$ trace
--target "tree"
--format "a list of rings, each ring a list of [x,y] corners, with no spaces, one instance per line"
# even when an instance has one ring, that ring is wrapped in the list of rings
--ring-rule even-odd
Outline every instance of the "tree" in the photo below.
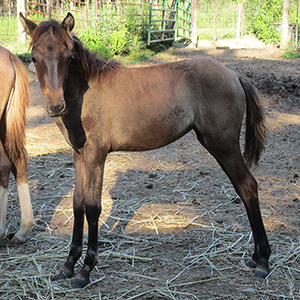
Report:
[[[288,45],[290,37],[289,32],[289,24],[290,6],[290,0],[283,0],[282,18],[281,29],[281,42],[280,44],[281,48],[286,48]]]
[[[24,0],[17,0],[17,11],[18,25],[18,29],[19,37],[18,39],[21,44],[25,44],[26,40],[26,35],[24,31],[23,27],[19,19],[19,13],[22,12],[24,16],[25,14],[26,16],[26,1]]]

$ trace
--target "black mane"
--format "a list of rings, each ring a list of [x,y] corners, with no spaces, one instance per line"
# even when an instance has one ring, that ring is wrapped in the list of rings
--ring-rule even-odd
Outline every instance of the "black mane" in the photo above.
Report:
[[[84,76],[87,81],[94,77],[98,78],[104,72],[111,70],[116,70],[120,68],[121,64],[117,62],[112,60],[106,61],[98,57],[88,49],[84,47],[82,42],[75,36],[72,37],[73,47],[74,64],[80,73]]]

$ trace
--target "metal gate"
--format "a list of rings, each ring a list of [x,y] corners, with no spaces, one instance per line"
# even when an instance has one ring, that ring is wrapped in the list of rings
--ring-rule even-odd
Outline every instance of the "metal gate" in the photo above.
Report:
[[[173,2],[173,6],[166,8],[165,0],[163,0],[162,6],[152,3],[152,0],[150,0],[149,13],[148,40],[147,44],[149,45],[153,43],[167,41],[173,41],[177,38],[184,38],[191,41],[191,15],[192,17],[191,11],[192,9],[191,0],[187,0],[180,2],[177,0]]]
[[[184,38],[188,40],[191,40],[192,26],[192,5],[191,0],[186,0],[182,2],[179,4],[177,1],[177,12],[176,16],[177,38]]]
[[[173,41],[175,36],[176,7],[172,7],[167,9],[165,5],[165,0],[163,0],[163,4],[162,7],[156,3],[156,5],[152,3],[152,0],[150,0],[149,13],[148,41],[147,45],[148,44],[165,41]]]

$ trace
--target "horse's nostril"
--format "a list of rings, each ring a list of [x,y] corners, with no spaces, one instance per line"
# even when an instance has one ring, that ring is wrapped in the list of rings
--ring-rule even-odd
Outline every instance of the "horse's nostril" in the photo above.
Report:
[[[59,101],[49,97],[49,95],[46,95],[45,98],[45,108],[50,117],[54,117],[61,116],[63,112],[64,112],[66,108],[66,104],[64,100],[65,99],[60,99]]]

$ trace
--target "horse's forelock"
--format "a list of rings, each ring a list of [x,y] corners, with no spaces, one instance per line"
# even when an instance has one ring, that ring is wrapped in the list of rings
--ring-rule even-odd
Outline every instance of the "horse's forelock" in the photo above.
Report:
[[[71,38],[69,34],[62,27],[59,22],[52,20],[53,21],[48,21],[42,22],[37,26],[33,32],[32,36],[32,40],[30,45],[31,49],[36,43],[39,37],[45,33],[49,31],[51,32],[51,36],[53,37],[54,41],[58,41],[63,42],[69,46],[71,47]]]

